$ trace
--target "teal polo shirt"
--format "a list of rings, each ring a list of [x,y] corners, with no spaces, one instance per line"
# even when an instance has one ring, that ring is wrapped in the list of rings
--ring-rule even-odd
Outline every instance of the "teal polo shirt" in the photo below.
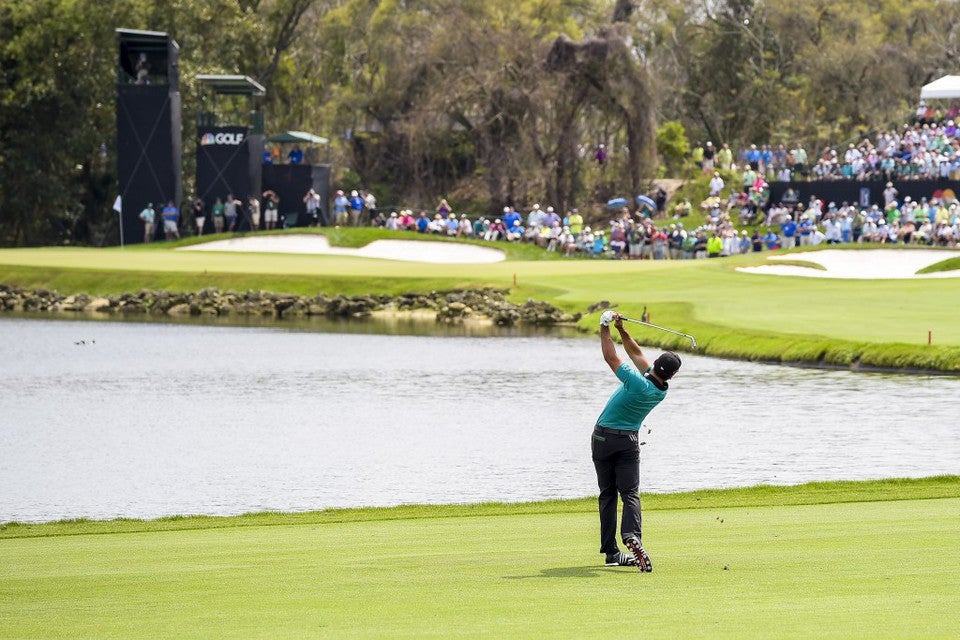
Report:
[[[644,419],[666,396],[667,391],[659,389],[653,381],[643,376],[625,362],[616,370],[616,376],[623,384],[613,392],[597,420],[597,425],[614,429],[639,431]]]

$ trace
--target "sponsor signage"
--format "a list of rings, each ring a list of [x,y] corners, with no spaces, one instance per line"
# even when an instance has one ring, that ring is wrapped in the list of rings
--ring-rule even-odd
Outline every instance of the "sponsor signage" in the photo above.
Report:
[[[201,146],[217,145],[232,146],[236,146],[242,144],[245,139],[245,134],[241,132],[218,132],[216,133],[208,132],[201,135],[199,142]]]

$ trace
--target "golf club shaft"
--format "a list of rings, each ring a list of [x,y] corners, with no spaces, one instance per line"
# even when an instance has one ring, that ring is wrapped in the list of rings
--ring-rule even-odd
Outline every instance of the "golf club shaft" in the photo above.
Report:
[[[653,328],[687,338],[691,341],[692,347],[696,348],[696,339],[691,335],[680,332],[664,327],[643,321],[630,318],[624,316],[620,316],[622,320],[633,323]]]

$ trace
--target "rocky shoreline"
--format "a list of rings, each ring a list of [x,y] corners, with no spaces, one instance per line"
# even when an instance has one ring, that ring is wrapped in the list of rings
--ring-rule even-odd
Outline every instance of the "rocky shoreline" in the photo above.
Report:
[[[86,294],[64,295],[49,289],[28,289],[0,284],[0,311],[11,313],[26,312],[30,313],[73,314],[83,313],[140,316],[255,316],[273,318],[321,316],[333,318],[366,318],[380,313],[429,312],[435,314],[437,322],[454,323],[471,320],[484,320],[500,326],[525,325],[543,326],[578,322],[582,314],[570,314],[546,302],[530,300],[518,305],[506,299],[507,290],[493,289],[480,289],[407,293],[399,295],[329,295],[322,293],[309,296],[250,290],[242,292],[209,288],[196,292],[178,292],[144,289],[138,292],[115,295],[100,295]]]

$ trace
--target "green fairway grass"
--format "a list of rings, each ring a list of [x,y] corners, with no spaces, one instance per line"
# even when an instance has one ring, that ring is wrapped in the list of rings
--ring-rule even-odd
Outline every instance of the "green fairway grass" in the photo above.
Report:
[[[644,542],[655,564],[653,574],[601,566],[594,500],[517,505],[413,507],[213,518],[7,526],[0,531],[0,637],[58,637],[134,638],[203,637],[273,638],[278,637],[380,638],[384,637],[661,638],[944,638],[960,636],[960,619],[955,615],[960,591],[960,477],[942,477],[923,480],[802,485],[644,497]]]
[[[696,336],[702,354],[727,357],[901,370],[960,371],[960,278],[912,280],[858,280],[790,277],[741,273],[735,267],[764,264],[768,254],[751,254],[716,260],[662,261],[617,261],[601,259],[530,259],[531,252],[546,253],[534,247],[497,243],[508,252],[508,260],[492,264],[431,264],[336,256],[174,251],[174,243],[119,249],[49,248],[0,250],[0,283],[52,288],[64,293],[115,293],[135,291],[145,287],[191,292],[210,286],[241,290],[252,289],[312,295],[318,293],[398,293],[484,286],[510,288],[513,300],[542,299],[574,312],[602,300],[611,301],[623,313],[637,317],[646,305],[653,322]],[[381,237],[419,238],[374,230],[342,229],[330,232],[339,244],[357,244]],[[641,343],[684,350],[685,340],[647,328],[633,329]],[[596,316],[586,316],[582,326],[595,331]],[[803,261],[803,250],[795,251],[797,260]]]

